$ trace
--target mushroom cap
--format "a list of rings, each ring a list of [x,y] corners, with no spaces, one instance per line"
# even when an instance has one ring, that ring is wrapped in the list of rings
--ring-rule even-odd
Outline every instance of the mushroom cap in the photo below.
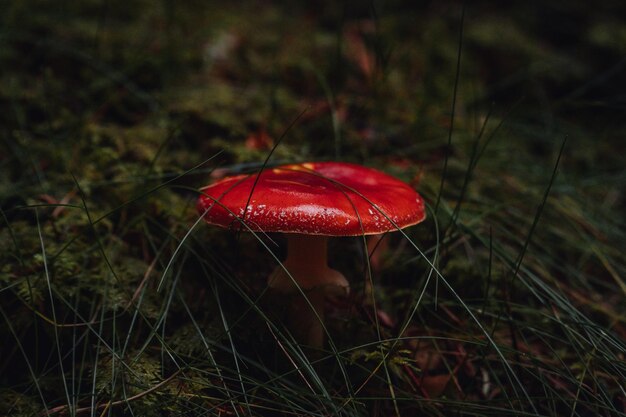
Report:
[[[310,162],[263,169],[261,173],[227,177],[201,189],[197,207],[206,222],[223,227],[244,230],[336,236],[351,236],[367,234],[377,234],[396,230],[419,223],[425,219],[424,200],[407,184],[382,172],[355,164],[338,162]],[[242,220],[248,227],[242,227]]]

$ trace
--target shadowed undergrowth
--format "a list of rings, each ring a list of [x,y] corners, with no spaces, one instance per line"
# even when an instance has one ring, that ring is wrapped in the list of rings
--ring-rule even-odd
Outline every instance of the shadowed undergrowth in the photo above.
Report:
[[[322,9],[303,4],[225,5],[200,2],[88,1],[60,6],[34,0],[11,2],[0,19],[0,414],[16,416],[53,415],[243,415],[626,416],[626,285],[624,201],[623,109],[625,24],[614,17],[626,11],[618,3],[589,6],[508,6],[496,11],[479,2],[463,9],[453,1],[416,9],[398,4],[327,4]],[[276,316],[281,302],[266,292],[266,279],[286,250],[281,236],[233,232],[205,226],[194,209],[199,187],[229,173],[256,172],[272,152],[269,164],[310,160],[346,160],[378,168],[413,184],[429,204],[426,222],[376,241],[369,238],[336,238],[330,243],[330,264],[351,280],[351,295],[328,304],[329,342],[322,353],[300,347]]]

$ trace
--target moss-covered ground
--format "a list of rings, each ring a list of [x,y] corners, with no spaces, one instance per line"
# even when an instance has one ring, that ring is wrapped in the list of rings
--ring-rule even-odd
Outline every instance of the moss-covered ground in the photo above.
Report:
[[[246,2],[114,0],[55,1],[17,0],[0,3],[0,415],[183,416],[626,416],[626,203],[626,8],[621,1],[528,3],[454,2]],[[282,237],[234,233],[202,224],[195,209],[198,188],[226,174],[255,171],[267,164],[337,159],[379,168],[413,185],[429,204],[425,223],[385,237],[370,255],[364,238],[338,238],[331,241],[330,263],[352,281],[351,296],[328,305],[330,342],[317,354],[296,344],[272,311],[278,301],[266,294],[266,278],[285,251]]]

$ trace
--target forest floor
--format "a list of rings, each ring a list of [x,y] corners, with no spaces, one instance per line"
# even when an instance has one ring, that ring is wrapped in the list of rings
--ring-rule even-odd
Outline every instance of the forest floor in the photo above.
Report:
[[[626,187],[626,27],[624,2],[557,2],[539,7],[512,3],[495,9],[486,2],[434,2],[416,7],[396,2],[231,2],[119,0],[64,2],[22,0],[2,3],[0,29],[0,415],[221,416],[626,416]],[[229,173],[256,172],[266,164],[322,160],[348,161],[376,168],[410,183],[427,202],[427,220],[400,233],[389,233],[370,254],[363,237],[332,239],[329,262],[350,280],[351,295],[328,305],[328,340],[322,352],[311,352],[292,340],[266,296],[267,278],[285,252],[281,236],[234,232],[204,225],[195,207],[199,188]]]

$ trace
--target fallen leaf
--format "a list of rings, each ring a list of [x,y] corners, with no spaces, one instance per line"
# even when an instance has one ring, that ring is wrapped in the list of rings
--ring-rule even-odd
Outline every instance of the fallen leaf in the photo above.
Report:
[[[252,150],[267,150],[272,148],[274,143],[272,139],[264,128],[262,127],[255,132],[249,134],[245,141],[245,148]]]

